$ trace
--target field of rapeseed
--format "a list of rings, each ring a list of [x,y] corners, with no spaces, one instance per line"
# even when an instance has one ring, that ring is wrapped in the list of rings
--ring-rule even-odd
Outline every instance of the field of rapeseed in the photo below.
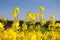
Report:
[[[49,23],[47,23],[47,22],[44,18],[44,7],[42,6],[41,5],[39,9],[40,13],[39,14],[37,13],[33,14],[33,13],[29,11],[30,12],[27,12],[26,18],[23,22],[21,26],[20,24],[21,24],[18,19],[19,11],[20,11],[19,7],[15,7],[13,12],[12,15],[14,19],[13,23],[12,23],[11,27],[9,27],[6,25],[7,21],[7,19],[5,17],[1,18],[2,23],[1,21],[0,24],[0,40],[60,40],[60,23],[56,23],[55,16],[56,15],[52,14],[51,13]],[[38,25],[37,23],[36,25],[36,19],[40,20],[39,21]],[[9,28],[5,28],[5,24],[6,26]]]

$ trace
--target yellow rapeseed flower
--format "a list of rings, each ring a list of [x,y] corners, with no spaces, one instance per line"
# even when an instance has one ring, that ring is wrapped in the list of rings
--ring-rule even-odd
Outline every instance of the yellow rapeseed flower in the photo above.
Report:
[[[10,29],[8,30],[9,38],[10,39],[14,38],[12,39],[15,40],[16,40],[16,36],[17,36],[16,32],[13,31],[15,30]]]
[[[27,37],[28,40],[32,40],[31,39],[33,33],[32,32],[28,32]]]
[[[56,20],[52,20],[51,19],[50,24],[55,24]]]
[[[47,39],[50,40],[55,40],[55,36],[54,32],[48,32],[44,34],[44,39],[47,40]]]
[[[31,14],[32,16],[31,12],[27,12],[27,16],[25,17],[30,18],[31,18]]]
[[[44,7],[42,6],[41,6],[38,8],[40,9],[38,10],[43,12],[44,11]]]
[[[3,28],[4,26],[0,21],[0,28]]]
[[[54,27],[54,28],[58,27],[59,28],[60,27],[60,23],[56,23]]]
[[[12,16],[16,18],[18,14],[14,11],[12,14]]]
[[[50,14],[50,19],[54,19],[55,17],[55,15],[53,13],[51,16]]]
[[[17,32],[17,40],[21,40],[21,33],[19,32]]]
[[[24,24],[22,26],[23,31],[27,30],[27,26],[28,25]]]
[[[40,13],[39,15],[41,20],[42,19],[44,18],[44,14]]]
[[[27,20],[22,21],[25,23],[29,21]]]
[[[38,25],[35,27],[36,31],[40,31],[40,25]]]
[[[12,25],[12,28],[15,29],[19,29],[19,20],[15,20]]]
[[[46,24],[46,20],[42,19],[44,20],[40,20],[41,24],[42,25]]]
[[[1,20],[5,22],[6,22],[7,19],[4,17],[3,16]]]
[[[23,31],[21,33],[21,40],[25,40],[25,35]]]
[[[14,11],[19,11],[20,10],[19,7],[16,6],[14,9]]]
[[[32,14],[31,16],[31,20],[35,20],[36,19],[38,15],[36,14]]]
[[[39,30],[37,33],[36,31],[36,40],[41,40],[42,38],[42,34]]]
[[[30,40],[36,40],[36,35],[37,34],[33,33]]]
[[[53,28],[52,29],[55,27],[55,23],[56,21],[55,20],[51,20],[48,26],[49,29]]]
[[[36,13],[36,14],[33,15],[35,16],[36,18],[40,15]]]

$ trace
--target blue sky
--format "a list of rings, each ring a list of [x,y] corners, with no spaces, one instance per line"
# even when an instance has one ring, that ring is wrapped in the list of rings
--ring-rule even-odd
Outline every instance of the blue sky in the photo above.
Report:
[[[19,18],[20,20],[24,20],[26,15],[27,11],[31,11],[33,13],[38,13],[39,12],[38,9],[41,5],[45,7],[45,11],[44,12],[45,16],[44,16],[46,20],[49,20],[50,13],[51,15],[52,13],[55,14],[56,18],[54,19],[59,20],[60,20],[60,0],[0,0],[0,18],[5,17],[9,20],[13,20],[13,17],[11,15],[13,11],[14,7],[18,6],[20,9]]]

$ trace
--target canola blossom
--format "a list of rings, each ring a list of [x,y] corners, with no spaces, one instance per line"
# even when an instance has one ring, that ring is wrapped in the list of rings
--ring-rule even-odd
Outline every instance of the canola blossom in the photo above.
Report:
[[[14,19],[14,21],[13,21],[11,26],[9,27],[8,27],[7,22],[8,22],[6,18],[4,17],[1,18],[0,27],[0,40],[60,40],[60,23],[56,22],[55,17],[55,15],[50,15],[50,19],[48,23],[47,20],[44,19],[44,12],[43,14],[44,10],[44,7],[42,6],[40,6],[39,11],[42,13],[37,14],[39,13],[33,13],[29,11],[27,13],[25,21],[24,19],[22,24],[21,22],[20,22],[18,18],[18,14],[20,10],[19,7],[15,7],[13,12],[12,15]],[[39,22],[37,24],[36,19],[39,19]],[[6,26],[7,28],[5,28]]]
[[[45,7],[41,6],[39,7],[39,11],[40,11],[44,12],[44,8]]]

